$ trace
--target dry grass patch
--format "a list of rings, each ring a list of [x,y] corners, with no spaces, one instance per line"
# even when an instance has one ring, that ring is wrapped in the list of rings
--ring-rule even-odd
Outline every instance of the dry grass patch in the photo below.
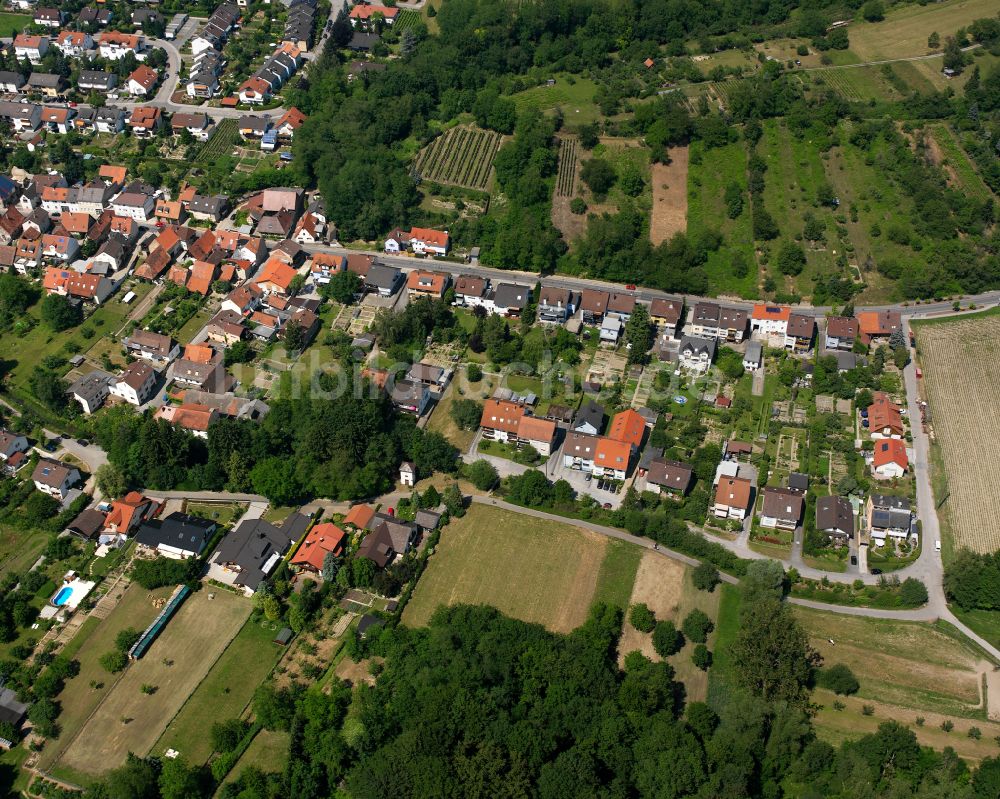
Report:
[[[679,232],[687,232],[687,196],[688,146],[670,149],[671,164],[656,163],[652,165],[651,174],[653,204],[650,223],[650,241],[656,246]]]
[[[424,626],[439,606],[464,603],[492,605],[507,615],[532,623],[539,623],[556,632],[569,632],[586,621],[606,547],[605,537],[566,524],[540,519],[525,514],[474,504],[463,518],[452,521],[442,533],[440,541],[403,615],[403,622],[411,626]]]
[[[888,11],[883,22],[852,24],[849,29],[850,48],[862,61],[917,56],[928,54],[927,39],[932,32],[937,32],[942,41],[978,18],[996,16],[996,0],[952,0],[948,2],[933,3],[925,5],[903,5]]]
[[[993,552],[1000,548],[1000,530],[995,523],[1000,511],[1000,498],[993,486],[994,443],[1000,436],[1000,415],[996,410],[1000,400],[1000,315],[989,314],[927,324],[915,324],[925,388],[931,409],[934,439],[940,446],[947,483],[948,498],[937,512],[944,515],[944,528],[953,534],[955,549],[966,547],[979,552]]]
[[[130,751],[142,754],[148,752],[170,721],[209,671],[249,616],[251,608],[249,600],[225,591],[217,592],[208,600],[209,592],[204,590],[194,594],[186,601],[142,660],[130,665],[118,683],[95,711],[60,760],[60,764],[76,772],[99,774],[120,766]],[[155,692],[148,696],[140,689],[147,685],[156,687]],[[208,725],[217,719],[205,719]]]

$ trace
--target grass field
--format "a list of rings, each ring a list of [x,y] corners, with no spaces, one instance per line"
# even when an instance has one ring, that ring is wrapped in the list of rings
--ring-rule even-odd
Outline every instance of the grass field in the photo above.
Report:
[[[920,361],[924,371],[924,385],[931,408],[934,438],[940,448],[949,495],[937,498],[939,515],[943,514],[945,534],[951,534],[955,548],[967,547],[980,552],[992,552],[1000,548],[1000,531],[995,523],[1000,507],[1000,499],[992,489],[993,442],[1000,433],[1000,415],[996,411],[1000,395],[1000,314],[989,312],[959,319],[914,323]]]
[[[33,21],[32,16],[9,13],[0,13],[0,37],[8,38],[13,36],[14,31],[22,31],[27,27],[32,25]]]
[[[548,112],[558,107],[562,110],[567,126],[571,127],[595,121],[603,116],[593,99],[598,85],[588,78],[557,76],[553,86],[542,85],[519,92],[511,96],[515,103],[519,115],[530,108]]]
[[[605,555],[597,577],[597,584],[591,603],[604,603],[617,606],[623,610],[627,609],[636,579],[637,573],[644,550],[632,544],[616,540],[608,540]]]
[[[435,407],[427,424],[427,429],[437,432],[443,435],[462,452],[468,451],[475,436],[475,431],[461,430],[452,417],[450,411],[452,405],[455,400],[464,398],[473,399],[480,402],[485,398],[491,396],[495,386],[495,378],[485,375],[478,384],[469,384],[464,396],[458,396],[458,383],[466,384],[464,376],[455,378]]]
[[[707,151],[701,142],[695,141],[690,147],[687,185],[688,191],[687,228],[689,235],[693,236],[706,229],[718,229],[725,237],[726,247],[710,254],[705,267],[709,280],[709,294],[734,295],[752,299],[758,296],[756,263],[752,235],[749,198],[745,196],[744,211],[733,221],[726,214],[724,194],[728,184],[735,182],[745,189],[747,159],[745,147],[742,143],[735,143]],[[740,279],[734,275],[731,266],[734,252],[740,252],[750,266],[748,274]]]
[[[991,611],[981,610],[963,611],[952,605],[951,610],[961,622],[965,624],[994,646],[1000,647],[1000,611]]]
[[[253,766],[264,772],[277,773],[283,770],[288,754],[290,737],[287,732],[277,731],[261,730],[254,738],[250,745],[227,776],[223,784],[235,781],[248,766]]]
[[[849,27],[850,49],[862,61],[923,55],[928,53],[927,38],[933,32],[937,32],[943,42],[945,38],[978,18],[995,16],[997,10],[995,0],[951,0],[939,3],[902,5],[887,12],[883,21],[876,23],[855,23]]]
[[[149,753],[160,757],[168,747],[180,752],[192,764],[204,763],[212,753],[209,731],[214,721],[239,717],[251,699],[260,682],[265,678],[281,655],[282,649],[272,642],[276,631],[274,625],[258,617],[253,617],[247,621],[170,723]]]
[[[99,663],[99,658],[114,648],[114,639],[120,631],[129,628],[142,630],[154,619],[158,611],[153,604],[154,600],[168,597],[173,588],[165,588],[150,592],[133,583],[124,593],[121,600],[105,620],[89,617],[62,653],[77,659],[80,663],[80,673],[68,682],[58,699],[63,709],[58,720],[62,731],[59,739],[48,744],[41,754],[40,767],[49,771],[92,713],[112,689],[117,676],[108,673]]]
[[[602,536],[565,524],[538,519],[519,513],[474,504],[463,518],[454,520],[443,530],[440,541],[403,615],[403,622],[411,626],[425,625],[438,606],[464,603],[493,605],[507,615],[530,622],[543,624],[555,632],[569,632],[585,620],[595,595],[598,575],[606,554],[607,540]]]
[[[215,592],[212,600],[209,591],[201,591],[194,594],[185,602],[143,659],[130,665],[60,758],[60,768],[79,774],[99,775],[122,764],[128,752],[142,753],[150,749],[168,723],[203,679],[249,615],[251,607],[248,599],[226,592]],[[148,695],[140,689],[144,686],[155,686],[154,692]]]
[[[817,249],[804,245],[807,257],[807,265],[798,277],[784,277],[786,289],[804,296],[811,294],[814,276],[835,274],[838,270],[834,253],[837,248],[831,209],[816,205],[816,188],[825,176],[824,163],[817,147],[808,140],[793,136],[785,125],[772,119],[764,124],[764,136],[760,144],[760,152],[768,166],[765,178],[764,203],[781,232],[781,240],[790,240],[803,234],[805,213],[810,212],[826,226],[826,244]],[[781,286],[782,276],[773,265],[769,272]],[[778,250],[779,244],[771,249]]]

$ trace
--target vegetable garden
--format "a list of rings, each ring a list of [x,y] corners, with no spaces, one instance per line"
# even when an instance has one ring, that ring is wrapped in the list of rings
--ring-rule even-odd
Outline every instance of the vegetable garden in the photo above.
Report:
[[[214,133],[210,138],[198,151],[193,163],[200,164],[213,164],[220,158],[231,154],[239,139],[238,123],[235,119],[227,118],[219,122]]]
[[[503,137],[498,133],[469,126],[459,126],[451,129],[435,139],[419,153],[416,163],[416,171],[420,177],[426,180],[478,190],[487,190],[492,180],[493,162]]]

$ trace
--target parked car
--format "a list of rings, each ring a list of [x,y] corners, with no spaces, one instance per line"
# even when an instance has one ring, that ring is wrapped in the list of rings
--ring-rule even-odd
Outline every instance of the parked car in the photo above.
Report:
[[[857,565],[858,561],[857,556],[851,555],[850,560],[851,565]]]
[[[882,569],[876,568],[872,568],[870,571],[872,575],[879,575],[883,574]]]

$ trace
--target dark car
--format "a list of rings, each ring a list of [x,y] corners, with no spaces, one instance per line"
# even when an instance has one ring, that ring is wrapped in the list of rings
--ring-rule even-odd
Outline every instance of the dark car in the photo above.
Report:
[[[851,565],[857,565],[858,561],[857,556],[851,555],[850,560]]]
[[[89,440],[83,439],[77,439],[76,442],[79,446],[84,447],[88,447],[91,445],[90,444]]]
[[[869,572],[873,575],[880,575],[883,573],[881,569],[877,568],[872,568]]]

